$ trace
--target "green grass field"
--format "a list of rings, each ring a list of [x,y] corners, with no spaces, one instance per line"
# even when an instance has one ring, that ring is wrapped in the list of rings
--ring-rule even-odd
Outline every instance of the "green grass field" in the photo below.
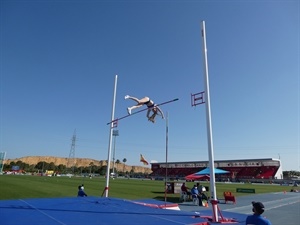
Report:
[[[84,184],[85,192],[90,196],[101,196],[105,186],[106,180],[103,178],[93,178],[93,179],[78,177],[74,177],[70,178],[66,177],[46,177],[22,175],[2,175],[0,178],[0,200],[9,199],[44,198],[77,196],[78,185]],[[135,199],[145,199],[149,198],[154,199],[163,200],[165,195],[164,192],[164,181],[158,181],[134,179],[125,179],[119,178],[117,179],[110,179],[109,192],[109,197],[121,198],[134,200]],[[256,193],[256,194],[263,193],[290,191],[292,187],[290,186],[269,185],[235,184],[231,184],[217,183],[216,185],[218,198],[222,199],[222,195],[224,191],[231,191],[236,196],[251,195],[247,193],[236,193],[236,188],[254,188]],[[179,202],[179,194],[167,194],[167,201],[172,202]],[[187,186],[191,188],[194,184],[188,181]],[[209,182],[201,182],[202,185],[209,186]]]

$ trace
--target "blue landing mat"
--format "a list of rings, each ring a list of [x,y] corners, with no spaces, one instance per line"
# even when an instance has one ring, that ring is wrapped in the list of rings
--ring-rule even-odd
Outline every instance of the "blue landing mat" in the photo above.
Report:
[[[74,197],[70,198],[31,199],[5,200],[0,201],[1,224],[6,225],[26,224],[35,225],[54,225],[58,224],[65,225],[81,225],[85,224],[92,225],[113,225],[117,224],[124,225],[153,225],[172,225],[176,224],[191,225],[207,225],[209,224],[207,220],[199,217],[199,213],[164,209],[145,206],[128,200],[112,198],[89,197],[83,198]],[[244,224],[243,214],[242,217],[237,224]],[[162,205],[166,203],[156,201],[159,206],[158,202]],[[156,204],[153,200],[150,200],[151,204]],[[143,201],[147,204],[146,200]]]

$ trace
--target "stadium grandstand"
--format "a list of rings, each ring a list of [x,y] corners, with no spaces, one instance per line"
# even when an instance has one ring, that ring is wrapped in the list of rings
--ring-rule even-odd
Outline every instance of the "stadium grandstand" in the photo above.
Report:
[[[226,174],[215,174],[216,181],[242,181],[256,179],[266,179],[270,180],[279,179],[283,179],[283,176],[281,162],[279,159],[267,158],[260,159],[251,159],[229,160],[215,160],[214,163],[215,168],[221,169],[230,172]],[[161,162],[151,163],[151,167],[152,171],[151,175],[150,175],[152,179],[161,179],[165,177],[167,172],[168,178],[173,179],[184,179],[188,175],[196,173],[210,166],[208,161],[192,161],[190,162]]]

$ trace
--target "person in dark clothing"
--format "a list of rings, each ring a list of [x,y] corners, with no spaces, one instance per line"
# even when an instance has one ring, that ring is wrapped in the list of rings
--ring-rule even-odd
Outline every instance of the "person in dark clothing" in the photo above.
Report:
[[[253,215],[249,215],[246,219],[246,225],[271,225],[271,223],[268,219],[264,218],[261,214],[263,214],[263,213],[265,209],[264,205],[260,202],[252,202],[252,206]]]
[[[191,194],[193,199],[196,198],[198,198],[198,205],[201,206],[202,206],[202,198],[201,193],[200,195],[198,189],[196,185],[195,184],[191,190]]]
[[[208,201],[210,199],[206,196],[205,191],[206,193],[206,188],[202,185],[199,183],[197,183],[197,187],[199,194],[200,195],[202,200],[204,200]]]
[[[83,185],[79,185],[78,188],[78,192],[77,197],[87,197],[87,195],[84,191],[83,189],[84,189]]]
[[[181,191],[184,193],[186,193],[186,195],[187,195],[190,200],[191,198],[191,191],[188,189],[191,189],[187,187],[185,183],[186,182],[184,182],[181,187]]]

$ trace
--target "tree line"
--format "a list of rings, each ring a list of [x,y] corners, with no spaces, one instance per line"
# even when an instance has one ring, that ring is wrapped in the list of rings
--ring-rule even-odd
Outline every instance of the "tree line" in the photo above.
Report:
[[[8,164],[4,164],[3,167],[3,171],[12,171],[12,169],[17,167],[19,171],[22,171],[28,173],[44,173],[47,171],[54,171],[55,174],[63,174],[67,173],[78,174],[91,174],[106,175],[107,166],[106,165],[102,166],[97,166],[92,162],[87,166],[82,166],[76,167],[78,166],[67,167],[66,165],[62,164],[56,165],[52,162],[50,163],[43,161],[41,161],[36,164],[31,164],[31,165],[19,160],[20,161],[13,161]],[[125,170],[125,163],[128,161],[125,157],[123,160],[124,165],[122,170],[118,171],[115,167],[114,172],[120,176],[130,175],[133,176],[141,175],[145,175],[146,174],[139,173],[135,173],[134,168],[134,167],[129,171]],[[117,164],[121,163],[121,161],[116,159],[115,164]],[[111,167],[110,172],[112,172],[112,168]]]
[[[65,173],[82,174],[95,174],[104,175],[106,174],[107,166],[95,166],[92,161],[89,165],[90,166],[71,167],[67,167],[67,166],[63,164],[56,165],[52,162],[50,163],[44,162],[46,161],[41,161],[36,164],[32,164],[30,165],[19,160],[20,161],[13,161],[8,164],[4,164],[3,167],[3,171],[11,171],[14,166],[18,166],[20,171],[25,171],[31,173],[43,173],[48,170],[52,170],[56,173],[61,173],[61,174]],[[122,170],[118,171],[115,168],[114,172],[120,176],[131,175],[137,176],[142,175],[146,175],[142,173],[135,173],[134,168],[133,170],[134,166],[130,171],[125,171],[125,164],[127,161],[126,157],[122,160],[123,164],[124,162]],[[283,171],[283,177],[287,179],[296,177],[300,178],[300,172],[298,171]],[[118,158],[115,162],[115,164],[117,164],[121,163],[121,162]],[[110,172],[112,172],[112,169],[110,169]]]

